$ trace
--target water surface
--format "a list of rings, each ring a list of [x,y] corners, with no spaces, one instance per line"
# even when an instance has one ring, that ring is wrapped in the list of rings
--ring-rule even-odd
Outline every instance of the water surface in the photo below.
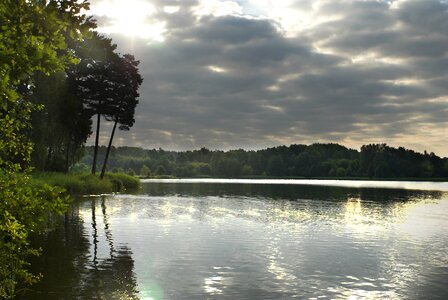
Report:
[[[386,188],[367,188],[308,184],[241,182],[183,181],[146,181],[139,194],[105,196],[85,199],[75,203],[56,229],[35,241],[44,248],[44,255],[34,263],[34,267],[44,269],[44,280],[30,291],[25,298],[34,299],[132,299],[310,299],[385,298],[400,299],[447,298],[446,284],[448,277],[448,194],[441,189],[423,190],[419,184],[413,190],[391,185]]]
[[[448,182],[420,181],[388,181],[366,180],[333,180],[311,179],[233,179],[199,178],[194,178],[192,179],[143,179],[142,182],[159,183],[202,183],[243,184],[288,185],[306,185],[329,186],[341,187],[362,188],[378,188],[399,189],[422,190],[448,191]]]

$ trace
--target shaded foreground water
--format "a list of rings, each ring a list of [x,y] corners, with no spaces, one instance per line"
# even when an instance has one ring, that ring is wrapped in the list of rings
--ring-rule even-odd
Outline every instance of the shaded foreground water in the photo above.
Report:
[[[90,198],[76,202],[55,229],[35,241],[44,248],[44,255],[34,262],[34,269],[43,270],[44,279],[23,298],[30,299],[270,299],[310,298],[319,299],[357,298],[370,299],[386,298],[399,299],[448,299],[448,192],[438,191],[372,188],[358,188],[289,184],[275,184],[227,183],[176,181],[148,181],[138,195],[119,195]]]

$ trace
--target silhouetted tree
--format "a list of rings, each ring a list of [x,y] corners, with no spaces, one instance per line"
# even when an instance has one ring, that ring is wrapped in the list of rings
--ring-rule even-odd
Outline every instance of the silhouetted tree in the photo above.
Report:
[[[127,54],[117,59],[111,67],[111,74],[109,74],[115,87],[111,91],[110,102],[107,107],[106,120],[113,121],[114,123],[100,176],[101,180],[104,176],[110,151],[112,144],[116,128],[119,123],[119,130],[129,130],[133,125],[135,121],[134,117],[136,105],[138,104],[138,99],[139,95],[138,90],[143,80],[142,79],[138,71],[138,67],[139,61],[135,60],[134,56]]]
[[[96,122],[95,149],[93,155],[92,170],[92,174],[96,173],[101,117],[107,115],[112,111],[109,107],[113,105],[114,97],[114,91],[116,87],[116,76],[113,69],[116,65],[117,60],[119,59],[118,54],[115,53],[116,45],[111,43],[111,39],[103,37],[95,33],[92,39],[88,40],[80,52],[80,56],[84,58],[72,73],[73,84],[77,89],[77,95],[82,99],[84,104],[92,116],[96,115]]]

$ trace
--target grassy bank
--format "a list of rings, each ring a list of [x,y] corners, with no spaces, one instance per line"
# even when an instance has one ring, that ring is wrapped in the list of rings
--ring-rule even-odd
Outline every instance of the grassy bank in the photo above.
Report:
[[[64,188],[69,195],[82,195],[97,194],[117,192],[122,192],[128,190],[136,190],[139,186],[139,179],[136,177],[120,173],[110,173],[106,174],[104,179],[100,181],[99,176],[85,173],[70,173],[41,172],[37,173],[33,173],[31,177],[32,186],[41,186],[45,184],[52,186],[56,186]]]

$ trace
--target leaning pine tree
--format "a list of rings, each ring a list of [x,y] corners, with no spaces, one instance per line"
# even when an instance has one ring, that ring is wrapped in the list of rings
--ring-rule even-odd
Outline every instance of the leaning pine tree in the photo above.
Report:
[[[111,39],[106,38],[94,33],[92,38],[82,45],[78,52],[81,56],[81,62],[71,74],[71,84],[76,86],[76,94],[82,101],[90,116],[96,116],[96,130],[95,143],[92,167],[92,174],[96,173],[101,118],[107,116],[113,109],[109,108],[114,102],[114,90],[116,89],[118,78],[115,71],[117,62],[120,58],[115,52],[116,45],[111,43]]]
[[[138,90],[143,81],[138,71],[138,67],[139,61],[135,60],[134,56],[126,53],[124,56],[117,59],[114,65],[112,73],[110,74],[113,78],[114,88],[109,91],[111,93],[108,98],[111,100],[107,107],[106,120],[114,122],[102,169],[100,178],[103,179],[107,167],[107,163],[117,125],[119,125],[119,130],[129,130],[133,125],[135,121],[134,117],[136,105],[138,104],[138,99],[139,95]]]

